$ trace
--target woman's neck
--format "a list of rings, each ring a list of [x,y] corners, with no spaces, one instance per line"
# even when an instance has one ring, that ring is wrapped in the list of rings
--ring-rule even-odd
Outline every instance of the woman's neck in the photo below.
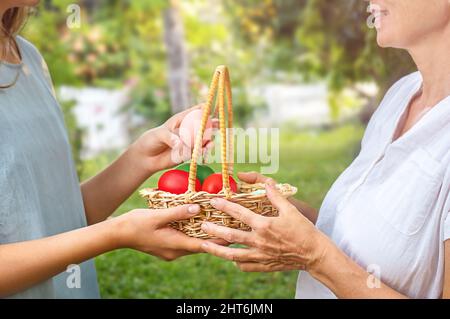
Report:
[[[423,86],[421,96],[422,104],[425,106],[433,106],[445,98],[450,95],[450,40],[450,22],[446,29],[439,34],[434,34],[429,36],[414,47],[408,50],[418,68],[423,78]]]

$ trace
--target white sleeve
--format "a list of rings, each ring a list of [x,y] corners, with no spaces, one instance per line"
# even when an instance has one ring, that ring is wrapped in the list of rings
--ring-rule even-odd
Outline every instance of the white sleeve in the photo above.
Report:
[[[450,239],[450,212],[447,212],[447,215],[444,221],[444,236],[443,241]]]
[[[440,231],[443,235],[443,239],[441,240],[445,241],[450,239],[450,190],[447,190],[447,197],[445,201],[443,210],[442,214],[444,215],[443,218],[443,226],[442,224],[443,230]],[[446,180],[450,181],[450,168],[447,168],[447,170],[445,174],[444,181],[445,185],[450,188],[450,183]],[[448,154],[450,157],[450,150]]]

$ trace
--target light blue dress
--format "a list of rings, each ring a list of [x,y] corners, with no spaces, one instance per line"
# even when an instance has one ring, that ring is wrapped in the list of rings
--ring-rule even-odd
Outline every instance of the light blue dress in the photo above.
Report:
[[[16,37],[22,56],[22,65],[4,64],[0,67],[0,84],[4,85],[11,82],[19,69],[20,73],[18,81],[12,88],[0,89],[0,245],[42,238],[65,232],[86,226],[86,220],[80,188],[61,111],[55,97],[46,63],[34,46],[21,37]],[[81,264],[80,288],[66,283],[73,272],[63,272],[57,276],[13,296],[13,298],[99,298],[95,268],[92,260]]]

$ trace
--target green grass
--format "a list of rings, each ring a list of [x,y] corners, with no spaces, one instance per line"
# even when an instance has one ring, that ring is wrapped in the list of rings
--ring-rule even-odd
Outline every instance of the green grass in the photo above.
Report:
[[[96,257],[96,263],[102,298],[293,298],[295,290],[297,272],[261,273],[242,273],[232,263],[207,255],[188,256],[173,262],[164,262],[154,257],[130,250],[119,250]],[[273,177],[279,181],[290,183],[300,188],[297,196],[318,209],[325,194],[335,179],[346,167],[356,155],[363,130],[358,126],[346,126],[331,131],[315,133],[299,132],[282,134],[280,142],[280,170]],[[111,156],[104,156],[92,161],[86,162],[84,166],[84,177],[91,176],[110,162]],[[135,193],[117,210],[116,214],[121,214],[135,208],[145,207],[144,201]],[[235,171],[259,170],[259,164],[237,164]],[[158,174],[148,180],[143,186],[156,186]]]

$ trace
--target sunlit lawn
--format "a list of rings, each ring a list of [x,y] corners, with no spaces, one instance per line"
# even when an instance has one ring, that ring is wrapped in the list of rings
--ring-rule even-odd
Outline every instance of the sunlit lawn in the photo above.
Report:
[[[170,263],[130,250],[119,250],[97,257],[96,262],[102,298],[293,298],[295,290],[297,272],[269,273],[258,274],[254,273],[241,273],[233,264],[208,255],[189,256]],[[318,209],[325,194],[335,179],[352,160],[357,153],[363,130],[358,126],[345,126],[333,131],[314,133],[303,132],[282,134],[280,146],[280,170],[273,177],[279,181],[290,183],[299,188],[298,196]],[[84,177],[90,176],[109,163],[111,157],[105,156],[85,164]],[[145,207],[145,202],[136,193],[119,208],[116,214],[120,214],[135,208]],[[238,164],[235,171],[259,170],[258,164]],[[148,180],[144,186],[156,186],[157,175]]]

